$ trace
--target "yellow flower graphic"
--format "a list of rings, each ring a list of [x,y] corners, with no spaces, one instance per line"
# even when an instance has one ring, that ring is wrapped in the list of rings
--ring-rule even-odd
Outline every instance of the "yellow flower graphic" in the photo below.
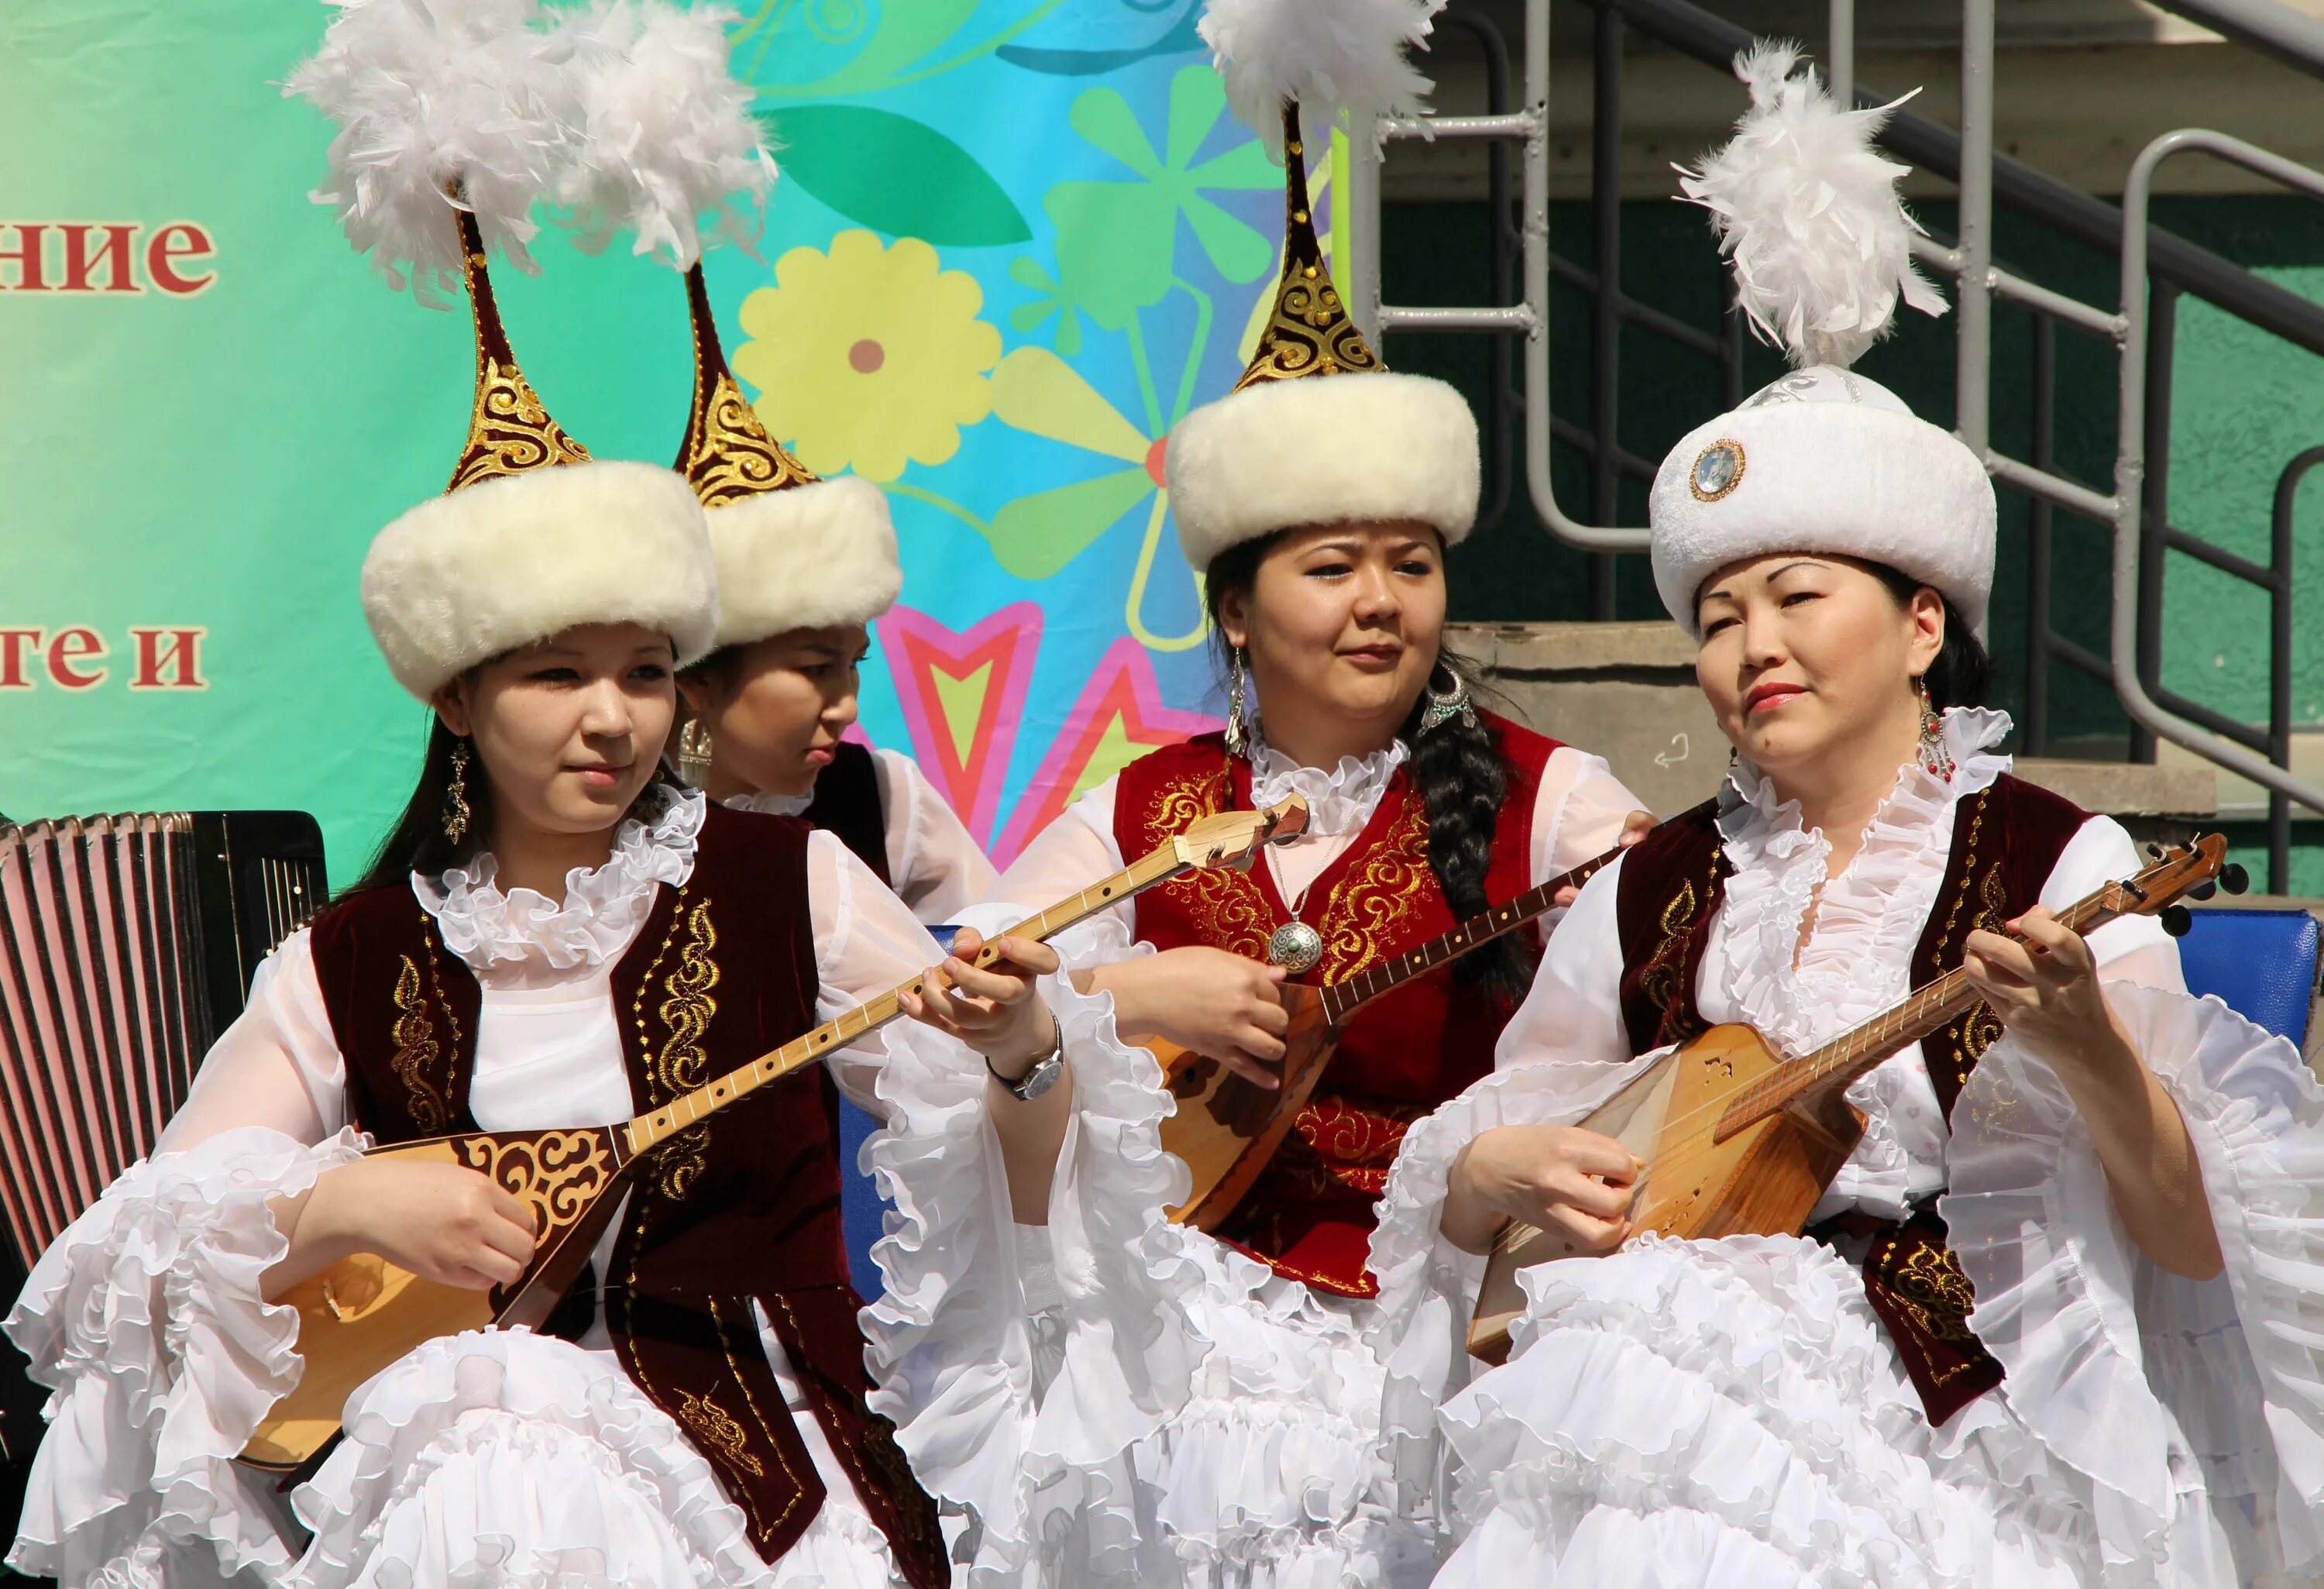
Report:
[[[737,374],[759,389],[754,405],[763,422],[816,473],[831,476],[847,468],[875,482],[894,482],[908,463],[940,465],[958,451],[960,427],[982,421],[992,403],[984,375],[1001,357],[999,329],[979,319],[982,289],[969,273],[940,269],[936,250],[921,239],[902,237],[885,248],[874,234],[857,229],[836,235],[827,254],[805,245],[785,253],[776,263],[776,285],[751,292],[742,304],[740,320],[749,338],[733,357]]]

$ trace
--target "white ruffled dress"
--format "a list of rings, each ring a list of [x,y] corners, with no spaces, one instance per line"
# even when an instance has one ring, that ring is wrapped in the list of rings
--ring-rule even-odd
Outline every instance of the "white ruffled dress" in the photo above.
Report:
[[[1316,1589],[1425,1583],[1437,1547],[1429,1517],[1400,1502],[1378,1453],[1382,1365],[1364,1336],[1370,1302],[1319,1294],[1198,1231],[1167,1224],[1160,1213],[1188,1195],[1185,1165],[1157,1151],[1156,1132],[1172,1106],[1153,1058],[1140,1049],[1133,1070],[1111,1083],[1104,1104],[1084,1098],[1083,1120],[1135,1119],[1138,1139],[1118,1142],[1077,1125],[1059,1165],[1047,1227],[1023,1227],[1010,1288],[989,1298],[1010,1369],[1007,1400],[990,1405],[1015,1430],[1006,1456],[994,1455],[973,1499],[921,1474],[941,1499],[970,1501],[984,1527],[976,1581],[1086,1589],[1112,1584]],[[1285,899],[1295,900],[1362,831],[1407,753],[1402,744],[1330,770],[1305,768],[1263,745],[1253,753],[1254,801],[1270,804],[1296,790],[1310,804],[1306,835],[1262,853]],[[1124,865],[1114,835],[1115,781],[1108,780],[1066,810],[1004,874],[992,899],[965,913],[969,924],[991,931]],[[1635,801],[1598,757],[1562,748],[1547,762],[1533,818],[1533,880],[1543,881],[1610,848]],[[1138,941],[1134,899],[1056,939],[1069,969],[1089,968],[1154,949]],[[1148,1363],[1149,1399],[1134,1408],[1090,1389],[1118,1363]]]
[[[261,1276],[285,1249],[269,1206],[361,1150],[346,1113],[344,1073],[303,930],[260,967],[245,1013],[222,1036],[153,1156],[129,1169],[41,1259],[5,1326],[54,1393],[9,1566],[78,1585],[180,1589],[218,1584],[410,1589],[622,1585],[889,1589],[902,1580],[764,1320],[762,1344],[829,1496],[802,1539],[770,1568],[700,1453],[623,1375],[600,1323],[576,1344],[526,1332],[480,1331],[431,1343],[366,1383],[348,1401],[346,1441],[286,1502],[265,1477],[232,1462],[273,1400],[296,1381],[295,1316],[260,1298]],[[651,825],[624,822],[605,865],[570,875],[564,901],[496,886],[490,855],[413,889],[483,988],[470,1108],[488,1130],[612,1122],[632,1113],[611,993],[612,971],[646,921],[657,890],[690,875],[704,802],[695,795],[669,802]],[[907,1147],[883,1131],[866,1148],[908,1213],[879,1249],[896,1309],[925,1311],[973,1280],[979,1253],[1014,1247],[995,1145],[975,1132]],[[807,876],[824,1019],[910,977],[940,956],[921,926],[835,837],[811,836]],[[898,1022],[829,1060],[843,1091],[881,1117],[950,1120],[984,1082],[979,1058],[928,1029]],[[1104,1004],[1055,977],[1045,987],[1077,1064],[1110,1026]],[[927,1209],[943,1209],[952,1247],[921,1240]]]
[[[883,823],[885,857],[890,888],[922,921],[932,926],[955,923],[960,910],[985,895],[998,878],[995,869],[964,824],[913,760],[893,750],[875,747],[871,752]],[[815,795],[790,796],[752,792],[729,798],[723,803],[735,809],[792,817],[801,816],[814,804]]]
[[[1517,1583],[1610,1589],[2240,1584],[2317,1570],[2324,1514],[2324,1100],[2292,1046],[2182,988],[2174,946],[2149,919],[2125,919],[2089,935],[2111,1007],[2188,1121],[2227,1268],[2202,1284],[2167,1276],[2139,1255],[2122,1228],[2086,1130],[2050,1068],[2006,1035],[1984,1055],[1946,1126],[1918,1048],[1904,1049],[1850,1091],[1869,1128],[1814,1217],[1854,1207],[1891,1218],[1933,1192],[1978,1299],[1971,1327],[2007,1371],[2005,1384],[1932,1429],[1851,1263],[1823,1243],[1797,1238],[1638,1239],[1609,1257],[1543,1264],[1524,1277],[1528,1304],[1506,1366],[1480,1372],[1461,1348],[1482,1267],[1437,1234],[1449,1166],[1464,1144],[1497,1124],[1574,1122],[1655,1057],[1631,1058],[1618,1010],[1618,863],[1584,889],[1501,1046],[1497,1072],[1412,1129],[1388,1187],[1371,1261],[1383,1289],[1371,1339],[1391,1359],[1385,1422],[1406,1481],[1444,1485],[1461,1543],[1436,1582],[1444,1589],[1501,1589]],[[1999,714],[1956,710],[1943,730],[1958,768],[1950,782],[1908,764],[1845,871],[1821,888],[1830,845],[1744,763],[1720,825],[1734,873],[1714,921],[1696,993],[1706,1021],[1748,1022],[1792,1054],[1812,1048],[1897,1002],[1947,864],[1956,804],[2006,771]],[[2041,897],[2059,909],[2142,864],[2119,825],[2094,817],[2070,840]]]

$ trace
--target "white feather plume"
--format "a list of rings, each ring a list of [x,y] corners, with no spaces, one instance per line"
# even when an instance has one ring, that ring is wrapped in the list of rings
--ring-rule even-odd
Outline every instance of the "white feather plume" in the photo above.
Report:
[[[1735,71],[1749,88],[1752,104],[1729,143],[1704,159],[1698,172],[1677,167],[1685,198],[1710,209],[1721,252],[1729,256],[1741,305],[1759,336],[1784,347],[1794,365],[1849,365],[1892,328],[1898,296],[1924,314],[1941,315],[1947,307],[1941,294],[1911,263],[1910,239],[1922,230],[1897,197],[1896,185],[1910,168],[1880,157],[1872,139],[1906,96],[1884,107],[1843,110],[1812,72],[1799,68],[1799,48],[1788,42],[1763,42],[1736,60]]]
[[[1229,100],[1237,115],[1259,134],[1271,152],[1280,154],[1282,105],[1286,98],[1302,104],[1311,125],[1342,109],[1351,113],[1352,125],[1364,126],[1377,114],[1417,114],[1432,84],[1405,57],[1407,47],[1425,47],[1435,15],[1447,0],[1210,0],[1197,28],[1224,79]]]
[[[765,199],[778,173],[760,125],[752,114],[753,93],[731,74],[725,26],[736,14],[715,5],[682,9],[659,0],[604,0],[567,25],[579,32],[574,66],[579,106],[578,136],[558,188],[582,247],[603,248],[617,229],[635,233],[635,254],[653,254],[683,271],[703,252],[706,227],[750,248],[762,226]]]
[[[400,290],[408,282],[421,301],[439,307],[461,266],[454,208],[474,212],[484,243],[529,272],[535,268],[524,245],[537,232],[530,208],[557,178],[571,120],[568,79],[560,64],[567,47],[536,26],[537,0],[330,0],[337,13],[317,55],[293,71],[283,91],[310,100],[339,126],[328,152],[328,177],[310,197],[337,208],[347,237]]]

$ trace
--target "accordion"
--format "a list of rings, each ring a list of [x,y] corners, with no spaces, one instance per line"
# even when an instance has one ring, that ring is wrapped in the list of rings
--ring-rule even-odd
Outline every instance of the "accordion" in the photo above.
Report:
[[[261,811],[97,817],[0,826],[0,1208],[17,1254],[27,1267],[124,1169],[151,1150],[216,1036],[240,1012],[259,961],[328,902],[322,842],[317,822],[305,813]]]

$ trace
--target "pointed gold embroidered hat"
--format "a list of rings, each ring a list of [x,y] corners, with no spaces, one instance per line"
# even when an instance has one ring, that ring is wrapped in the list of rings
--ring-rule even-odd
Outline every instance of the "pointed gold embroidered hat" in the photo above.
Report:
[[[1367,136],[1375,112],[1408,107],[1428,85],[1405,61],[1403,50],[1428,34],[1429,0],[1391,0],[1368,8],[1361,25],[1312,0],[1212,0],[1201,24],[1239,114],[1271,143],[1279,119],[1286,178],[1285,261],[1273,307],[1252,358],[1229,395],[1187,413],[1172,430],[1165,453],[1166,476],[1183,552],[1198,571],[1230,547],[1295,526],[1356,521],[1416,520],[1434,526],[1449,546],[1465,538],[1475,520],[1480,475],[1476,423],[1464,398],[1440,380],[1389,373],[1351,317],[1331,277],[1310,208],[1301,125],[1302,101],[1327,115],[1344,107],[1357,136]]]
[[[329,152],[330,180],[312,197],[337,208],[350,241],[395,285],[436,306],[456,271],[466,287],[475,328],[475,371],[469,430],[446,492],[402,513],[375,536],[362,569],[363,603],[374,635],[397,680],[423,702],[466,669],[578,624],[634,622],[669,634],[681,663],[706,651],[716,625],[715,574],[701,510],[681,476],[650,464],[595,459],[551,418],[516,363],[486,270],[490,246],[528,271],[532,206],[558,177],[574,137],[576,38],[544,27],[533,0],[366,0],[337,13],[316,57],[295,71],[285,91],[309,98],[339,125]]]

